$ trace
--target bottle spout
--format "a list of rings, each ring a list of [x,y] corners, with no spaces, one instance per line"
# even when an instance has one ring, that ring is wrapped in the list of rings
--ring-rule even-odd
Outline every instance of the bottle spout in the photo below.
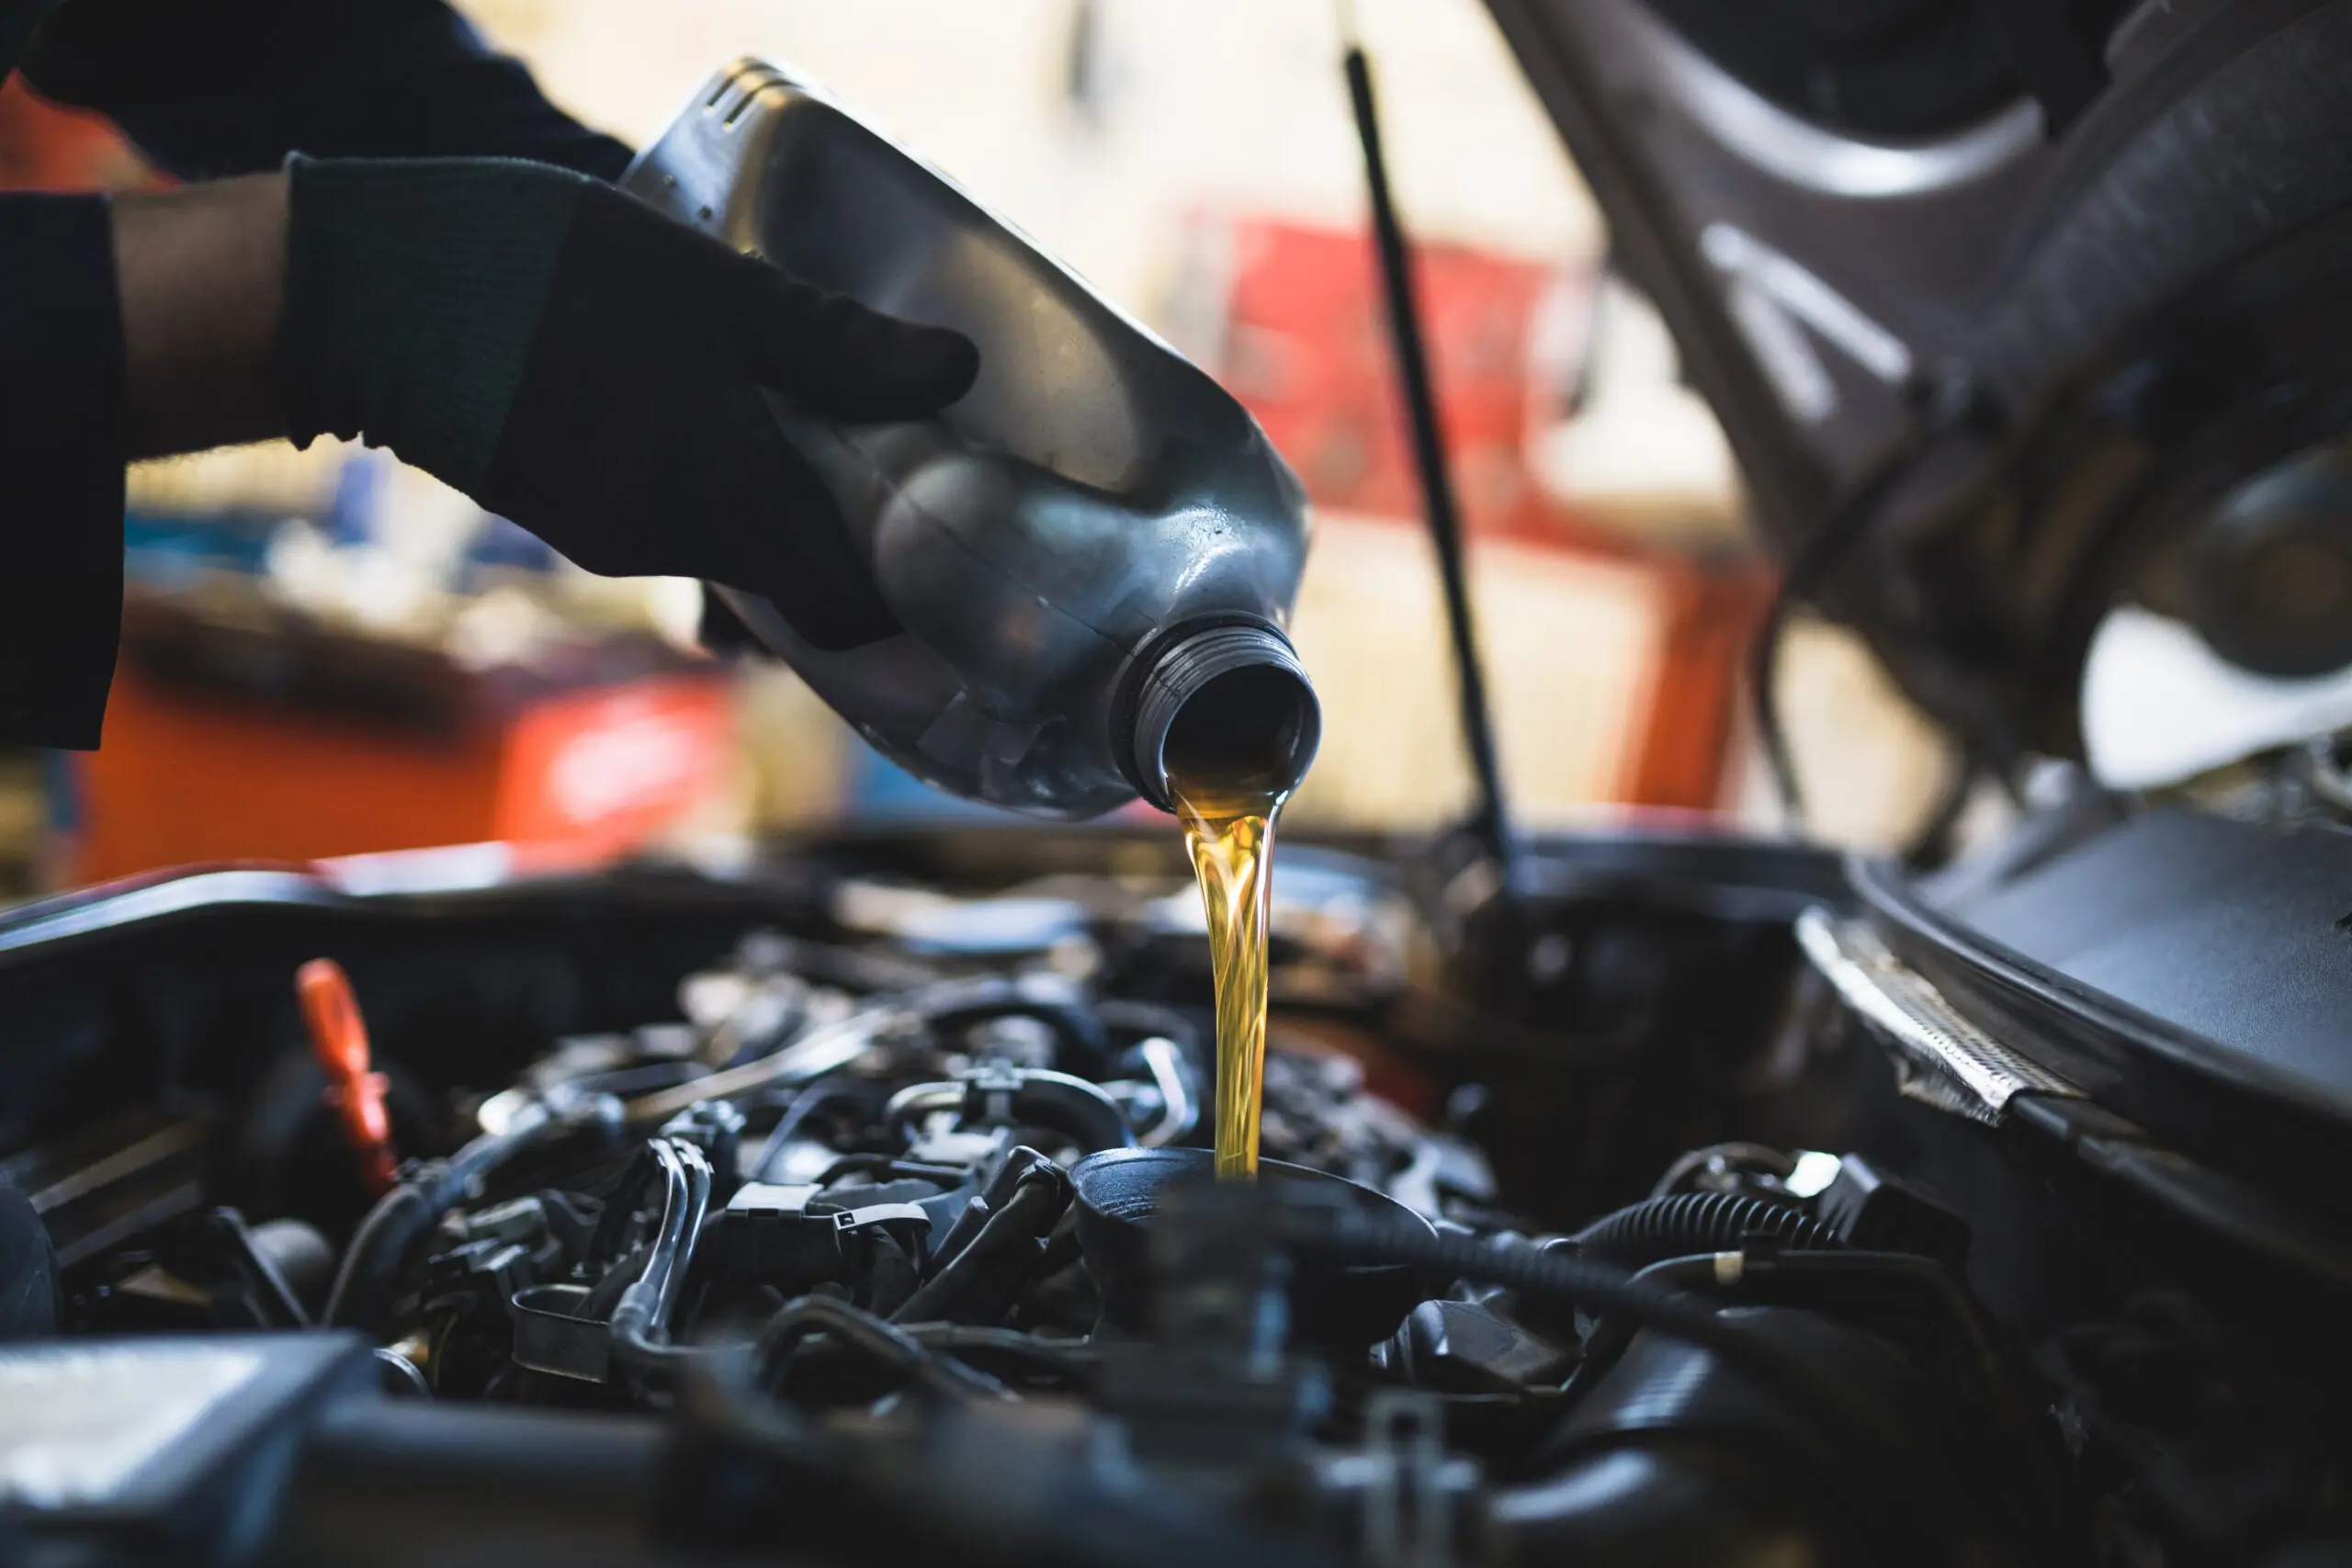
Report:
[[[1141,795],[1162,810],[1173,810],[1175,781],[1239,795],[1287,795],[1303,779],[1315,757],[1320,736],[1320,703],[1288,638],[1272,623],[1255,619],[1179,634],[1164,643],[1142,669],[1135,700],[1130,766]]]

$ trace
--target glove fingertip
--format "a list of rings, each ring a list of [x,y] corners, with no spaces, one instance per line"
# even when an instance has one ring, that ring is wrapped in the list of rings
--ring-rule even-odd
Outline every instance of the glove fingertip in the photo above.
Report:
[[[920,327],[911,329],[904,357],[910,395],[929,403],[926,412],[952,404],[970,391],[979,375],[980,362],[978,345],[961,333],[944,327]]]
[[[967,336],[949,329],[910,324],[877,318],[875,323],[882,329],[842,334],[839,342],[840,359],[830,376],[809,389],[809,400],[837,417],[858,422],[921,418],[935,413],[963,397],[976,382],[979,367],[978,350]]]
[[[758,353],[772,384],[813,413],[854,422],[917,419],[935,413],[966,395],[976,382],[980,367],[978,349],[969,337],[950,328],[906,321],[840,295],[827,294],[768,270],[761,281],[763,330]]]

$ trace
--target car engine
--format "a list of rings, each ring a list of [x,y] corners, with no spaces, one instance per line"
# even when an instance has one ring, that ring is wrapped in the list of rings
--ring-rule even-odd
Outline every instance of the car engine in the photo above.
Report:
[[[1914,966],[1892,895],[1818,852],[1735,840],[1614,835],[1546,842],[1515,900],[1466,900],[1462,869],[1423,847],[1299,847],[1278,878],[1262,1181],[1205,1181],[1207,956],[1194,894],[1158,837],[969,832],[826,842],[754,869],[522,876],[435,852],[304,872],[218,870],[29,908],[6,924],[7,1150],[0,1223],[0,1543],[24,1562],[906,1561],[1473,1562],[2310,1562],[2340,1527],[2341,1439],[2324,1417],[2323,1310],[2344,1281],[2323,1224],[2244,1174],[2220,1175],[1962,1014],[1962,977]],[[2009,878],[2124,852],[2152,820],[2076,813],[2073,849]]]
[[[2352,784],[2340,706],[2184,771],[2093,784],[2083,670],[2111,612],[2168,619],[2240,676],[2310,682],[2352,661],[2352,0],[1487,0],[1497,25],[1607,216],[1611,265],[1651,299],[1736,457],[1782,575],[1751,658],[1754,728],[1793,828],[1804,806],[1773,677],[1780,633],[1806,606],[1853,627],[1954,745],[1949,786],[1901,857],[1646,822],[1593,833],[1513,833],[1483,696],[1438,411],[1362,50],[1346,64],[1481,801],[1464,830],[1430,838],[1287,839],[1274,880],[1261,1180],[1210,1180],[1213,992],[1203,909],[1169,826],[842,831],[720,860],[551,870],[503,845],[186,872],[0,910],[0,1567],[964,1562],[1009,1568],[1945,1564],[2301,1568],[2352,1562],[2346,1299],[2352,1299]]]

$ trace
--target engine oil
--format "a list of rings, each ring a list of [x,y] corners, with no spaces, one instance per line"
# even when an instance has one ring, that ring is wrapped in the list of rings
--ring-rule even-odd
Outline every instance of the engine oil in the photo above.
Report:
[[[1287,793],[1232,788],[1212,781],[1172,779],[1173,797],[1204,906],[1216,998],[1216,1173],[1221,1179],[1254,1179],[1257,1173],[1268,1003],[1268,919],[1275,822]]]

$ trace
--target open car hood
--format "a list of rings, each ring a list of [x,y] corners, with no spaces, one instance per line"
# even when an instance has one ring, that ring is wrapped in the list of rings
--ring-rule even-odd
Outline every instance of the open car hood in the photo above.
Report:
[[[1654,298],[1679,343],[1688,377],[1715,408],[1747,478],[1761,534],[1788,567],[1792,592],[1864,634],[1903,688],[1984,761],[2083,751],[2076,698],[2086,649],[2110,606],[2126,599],[2188,624],[2232,663],[2268,675],[2310,675],[2352,663],[2352,509],[2335,442],[2352,418],[2352,312],[2338,284],[2352,239],[2352,5],[2170,0],[2068,6],[1931,0],[1865,5],[1770,0],[1487,0],[1491,10],[1606,212],[1618,268]]]

